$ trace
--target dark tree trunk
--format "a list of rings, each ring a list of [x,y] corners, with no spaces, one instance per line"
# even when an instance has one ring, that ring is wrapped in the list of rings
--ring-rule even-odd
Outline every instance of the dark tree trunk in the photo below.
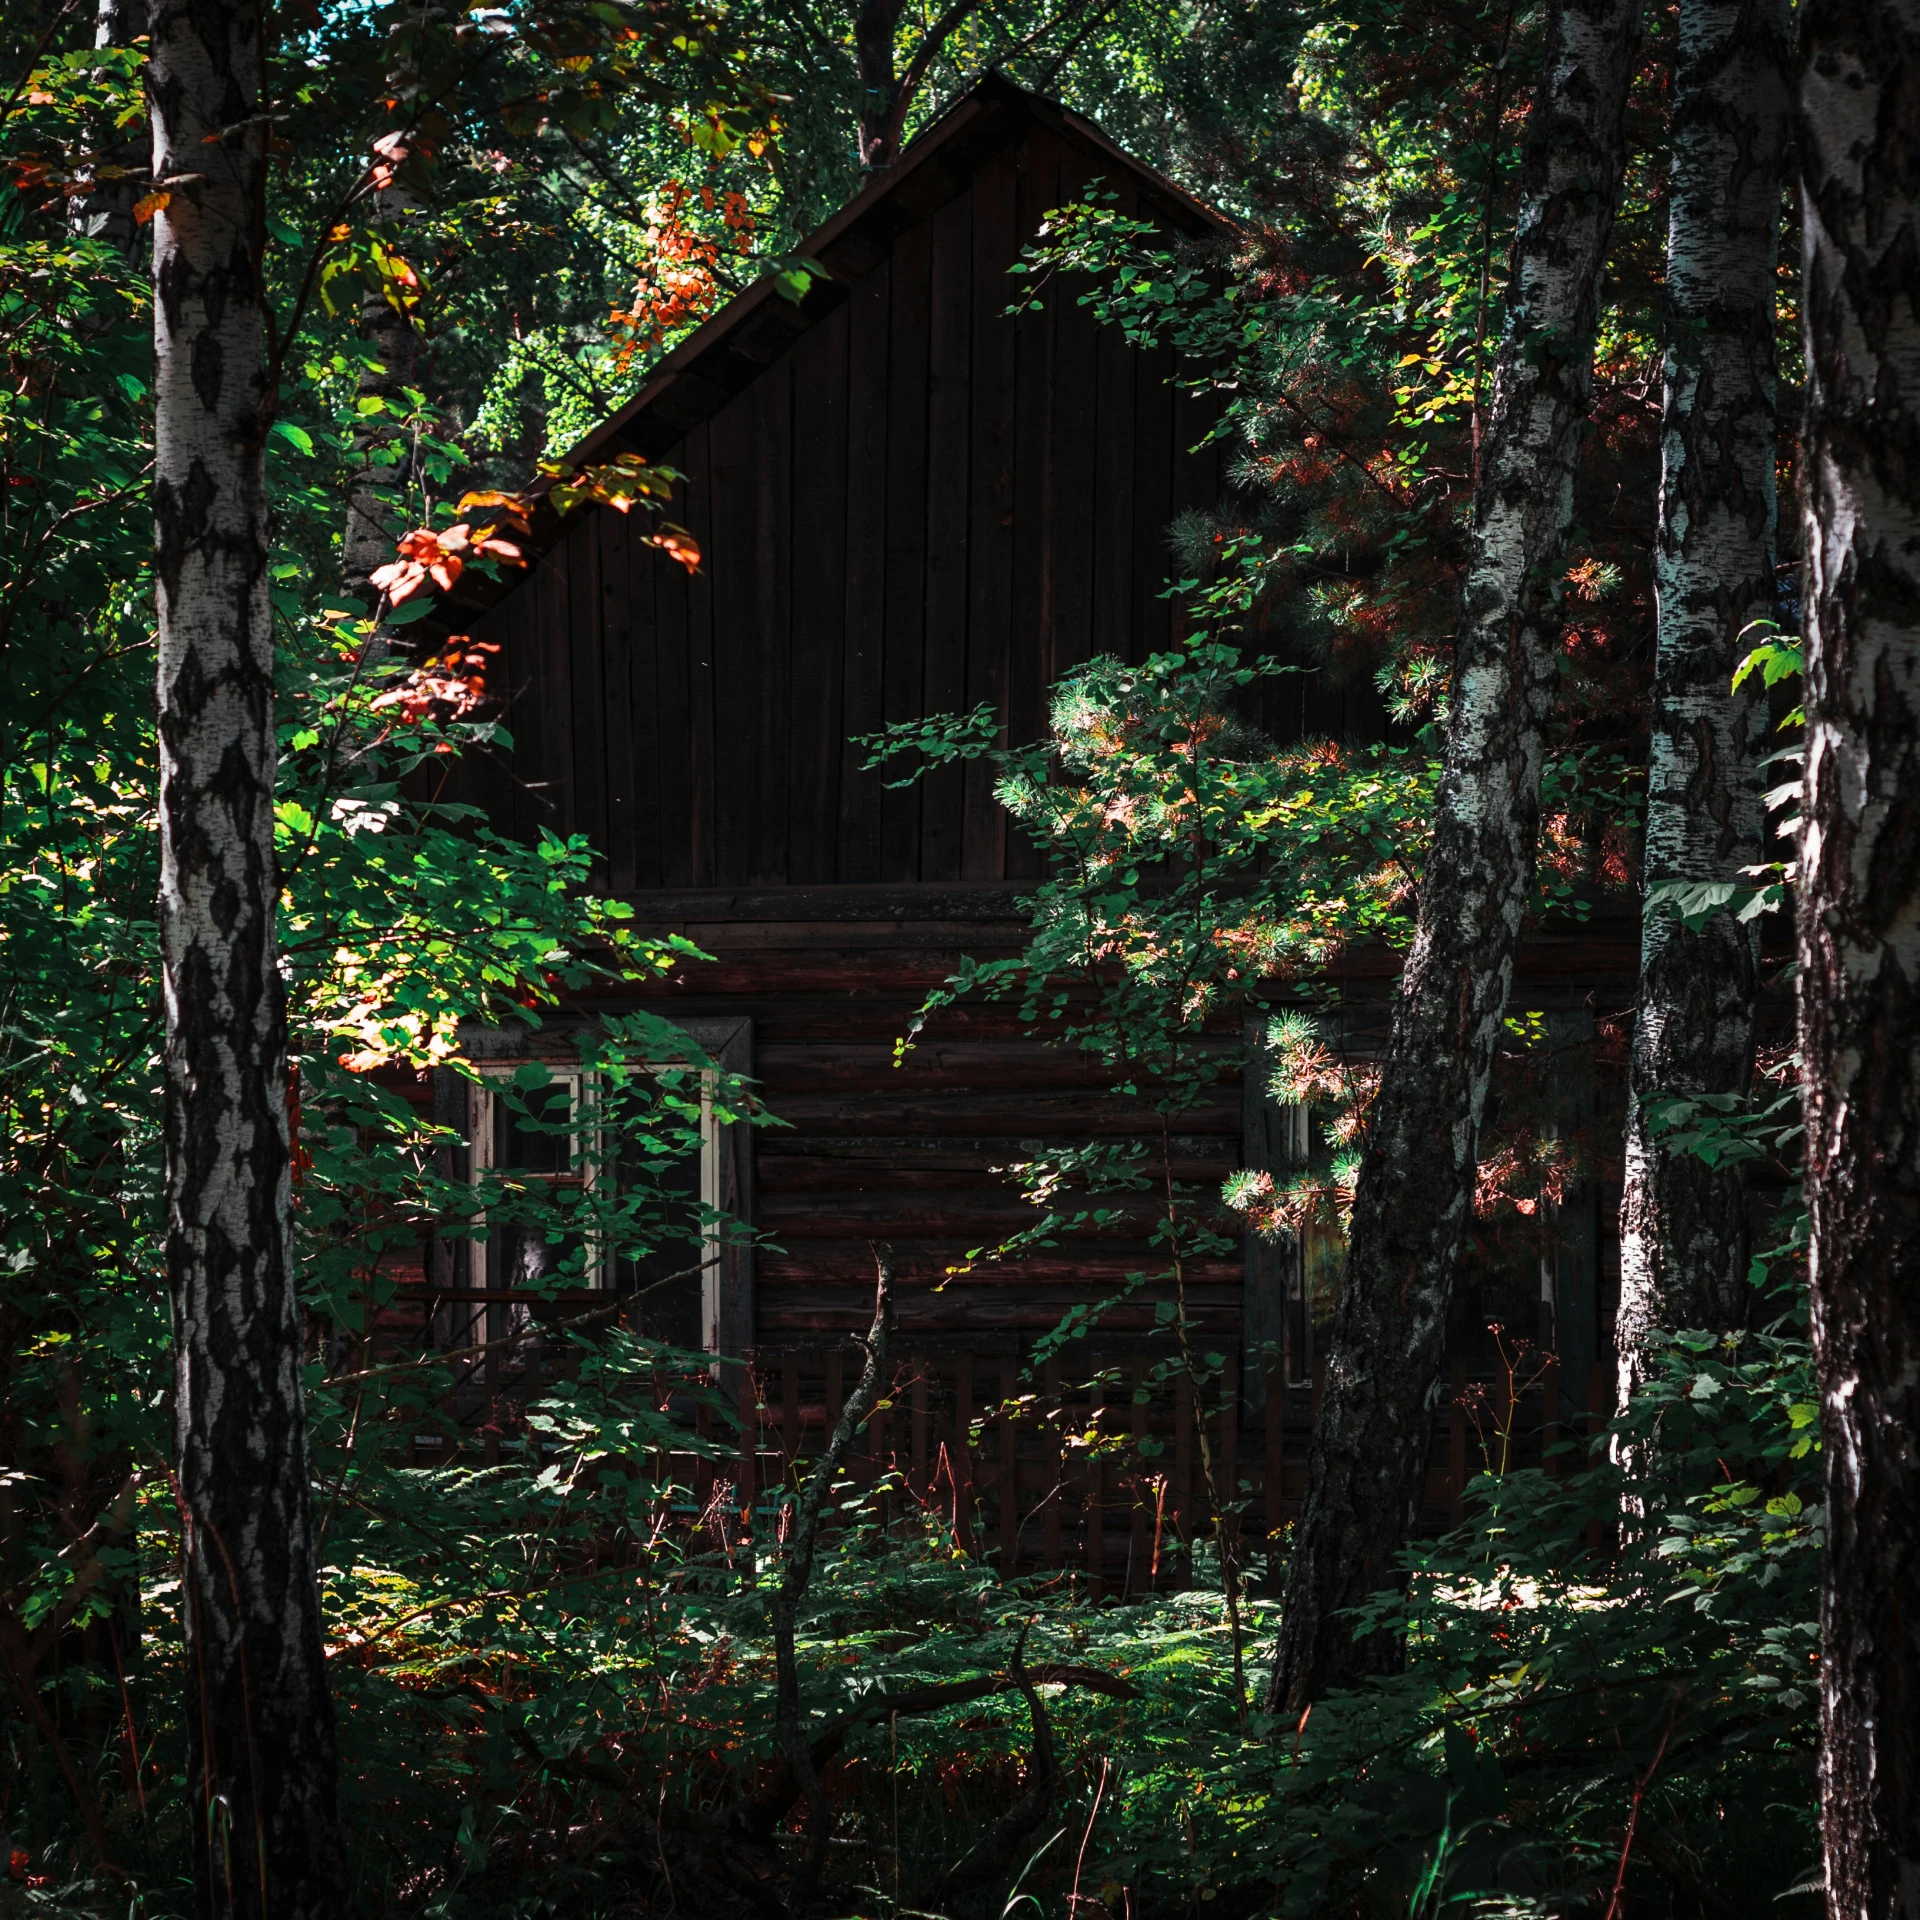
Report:
[[[176,1443],[182,1518],[191,1845],[199,1900],[206,1915],[338,1920],[346,1899],[336,1811],[334,1737],[318,1613],[290,1233],[284,1006],[275,953],[272,806],[275,765],[264,448],[270,408],[260,274],[266,129],[260,120],[264,15],[255,0],[162,0],[154,11],[149,75],[157,182],[171,197],[155,220],[157,686],[161,781],[161,937],[166,1030],[165,1253],[174,1310]]]
[[[1603,264],[1624,170],[1622,115],[1638,45],[1638,0],[1566,0],[1553,12],[1530,120],[1505,331],[1496,366],[1471,536],[1435,834],[1356,1193],[1346,1275],[1332,1326],[1325,1386],[1293,1552],[1268,1706],[1298,1712],[1326,1683],[1399,1664],[1403,1652],[1390,1634],[1357,1643],[1339,1612],[1396,1580],[1397,1557],[1417,1514],[1438,1392],[1454,1268],[1475,1177],[1475,1140],[1534,870],[1542,758],[1558,675],[1564,569],[1575,459],[1588,406]]]
[[[1786,0],[1681,0],[1673,136],[1663,408],[1663,467],[1656,568],[1658,635],[1651,727],[1645,881],[1736,882],[1764,857],[1763,759],[1766,710],[1757,682],[1730,690],[1746,627],[1774,612],[1777,428],[1774,335],[1781,182],[1789,106],[1790,30]],[[1683,1326],[1728,1330],[1745,1322],[1747,1243],[1743,1176],[1665,1148],[1649,1129],[1646,1102],[1659,1093],[1745,1094],[1752,1080],[1759,927],[1720,910],[1697,932],[1657,906],[1645,916],[1629,1096],[1623,1193],[1618,1395],[1622,1409],[1665,1331]]]
[[[874,172],[891,165],[897,150],[895,111],[900,91],[895,72],[895,36],[902,0],[862,0],[855,17],[855,47],[859,81],[858,133],[860,166]]]
[[[944,12],[928,25],[904,71],[895,76],[895,39],[905,0],[862,0],[855,18],[855,47],[860,83],[859,152],[862,169],[875,172],[891,166],[898,157],[906,116],[934,60],[947,41],[974,10],[978,0],[950,0]]]
[[[354,445],[359,464],[349,478],[341,574],[345,590],[372,608],[379,598],[369,576],[393,559],[398,538],[404,531],[395,505],[404,500],[412,478],[410,439],[396,414],[383,408],[356,431]],[[413,316],[389,300],[382,288],[373,288],[362,299],[359,328],[375,363],[361,371],[356,394],[405,407],[404,389],[419,390],[421,332]],[[413,196],[397,183],[378,190],[374,197],[374,218],[383,226],[396,229],[413,207]]]
[[[1801,462],[1808,658],[1805,822],[1799,852],[1800,1035],[1804,1061],[1815,1349],[1823,1407],[1830,1540],[1823,1611],[1823,1813],[1828,1912],[1839,1920],[1915,1920],[1920,1914],[1920,1336],[1920,0],[1809,0],[1803,7],[1798,137],[1804,230],[1803,290],[1808,402]]]

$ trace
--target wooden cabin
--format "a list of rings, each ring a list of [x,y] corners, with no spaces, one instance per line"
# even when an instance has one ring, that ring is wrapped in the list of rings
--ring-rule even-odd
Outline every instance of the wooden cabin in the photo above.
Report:
[[[961,957],[1013,950],[1024,926],[1017,898],[1040,870],[976,765],[889,790],[856,741],[886,723],[991,702],[1016,741],[1043,733],[1049,689],[1065,670],[1101,651],[1138,659],[1170,644],[1169,523],[1218,499],[1225,481],[1205,402],[1176,385],[1170,351],[1139,352],[1096,323],[1073,286],[1009,276],[1047,212],[1099,184],[1123,210],[1203,242],[1226,225],[1075,114],[989,77],[804,244],[825,273],[799,305],[760,284],[689,337],[578,454],[635,451],[684,475],[672,512],[699,540],[703,565],[690,577],[616,511],[586,508],[544,529],[530,569],[457,603],[458,624],[493,643],[511,754],[463,763],[467,791],[506,832],[581,832],[605,855],[601,881],[651,929],[686,934],[713,959],[680,967],[655,998],[713,1052],[756,1077],[780,1127],[715,1130],[698,1178],[765,1236],[676,1309],[675,1328],[754,1362],[752,1407],[790,1457],[835,1409],[873,1300],[873,1242],[894,1247],[907,1386],[876,1436],[923,1490],[983,1515],[1012,1563],[1078,1557],[1109,1591],[1143,1555],[1140,1481],[1123,1497],[1086,1465],[1063,1501],[1059,1427],[965,1442],[970,1416],[1015,1388],[1031,1341],[1153,1260],[1143,1241],[1111,1233],[948,1279],[948,1270],[1032,1217],[999,1172],[1030,1142],[1144,1132],[1144,1110],[1107,1092],[1095,1067],[1024,1037],[1007,1008],[971,1005],[936,1019],[901,1066],[892,1043]],[[1214,1460],[1276,1525],[1297,1490],[1313,1391],[1313,1311],[1299,1257],[1259,1243],[1188,1272],[1187,1299],[1202,1344],[1234,1371]],[[1151,1286],[1108,1315],[1065,1378],[1107,1365],[1108,1426],[1170,1428],[1158,1476],[1175,1517],[1196,1510],[1190,1410],[1134,1406],[1127,1391],[1164,1348]],[[1600,1348],[1603,1209],[1591,1191],[1561,1208],[1544,1274],[1566,1405],[1578,1406]],[[1577,1042],[1596,1006],[1630,1006],[1635,933],[1626,926],[1536,941],[1519,990]],[[1306,1119],[1234,1084],[1182,1125],[1175,1171],[1204,1181],[1299,1150]],[[1267,723],[1283,736],[1378,737],[1374,696],[1298,677]],[[1392,962],[1360,957],[1347,981],[1351,1033],[1381,1029]],[[1435,1465],[1436,1512],[1457,1495],[1466,1431],[1456,1410]],[[490,1156],[498,1131],[456,1081],[445,1109]],[[511,1280],[470,1269],[442,1283],[483,1302]]]

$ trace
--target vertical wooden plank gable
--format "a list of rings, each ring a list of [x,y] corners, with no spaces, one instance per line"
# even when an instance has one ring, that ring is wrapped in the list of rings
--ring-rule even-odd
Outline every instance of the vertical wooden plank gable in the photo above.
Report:
[[[846,738],[841,752],[839,836],[834,876],[840,883],[877,882],[882,877],[880,841],[884,791],[879,772],[860,770],[867,753],[854,742],[883,725],[886,596],[887,422],[891,272],[884,263],[855,288],[849,307],[847,447],[846,460],[844,637],[842,711]]]
[[[570,669],[570,585],[567,543],[563,540],[545,555],[540,564],[539,595],[540,641],[535,669],[539,721],[538,746],[528,761],[533,837],[543,826],[563,835],[570,828],[573,808],[572,677]]]
[[[932,244],[931,317],[928,377],[928,429],[926,617],[923,695],[927,714],[957,711],[965,704],[966,678],[969,458],[970,451],[971,193],[962,193],[937,212],[930,221]],[[956,765],[930,773],[922,781],[921,879],[958,880],[962,866],[964,774]]]
[[[706,573],[711,582],[713,731],[717,760],[714,794],[714,856],[708,884],[735,883],[752,869],[761,788],[769,773],[763,738],[765,690],[758,623],[764,611],[757,576],[760,542],[758,519],[764,473],[764,450],[755,443],[761,408],[757,383],[720,410],[711,421],[711,547],[707,550]]]
[[[1139,357],[1116,326],[1099,329],[1096,353],[1095,476],[1092,620],[1092,652],[1129,659],[1134,635],[1133,602],[1136,525],[1134,507],[1136,382]],[[1122,186],[1119,199],[1120,212],[1134,213],[1133,196]]]
[[[1007,272],[1017,254],[1017,179],[1012,151],[1002,150],[976,172],[972,185],[972,248],[971,431],[968,465],[966,708],[991,706],[1005,728],[1008,712],[1012,599],[1016,370],[1014,329],[1005,312],[1019,285]],[[962,877],[971,880],[999,879],[1005,875],[1007,816],[994,794],[996,770],[990,762],[970,762],[963,771]]]
[[[843,306],[813,328],[793,348],[793,425],[791,498],[792,562],[790,756],[787,878],[795,885],[833,882],[839,838],[840,779],[843,750],[843,674],[846,643],[848,310]]]
[[[1221,448],[1207,437],[1220,412],[1220,399],[1207,389],[1195,392],[1176,379],[1169,389],[1172,444],[1172,492],[1170,517],[1188,509],[1211,511],[1219,505],[1222,493]]]
[[[1093,615],[1093,582],[1097,326],[1091,312],[1077,302],[1087,283],[1079,277],[1051,282],[1047,297],[1053,325],[1053,380],[1049,485],[1045,505],[1048,628],[1042,673],[1048,686],[1089,656]],[[1063,205],[1083,196],[1093,171],[1084,153],[1063,152],[1058,192]]]
[[[927,593],[929,363],[932,231],[923,220],[899,239],[891,259],[890,357],[888,390],[883,699],[886,723],[909,720],[924,714],[924,645]],[[883,791],[880,880],[904,884],[920,879],[921,782]]]
[[[1025,310],[1036,289],[1032,278],[1012,276],[1009,285],[1024,310],[1007,324],[1013,335],[1015,360],[1013,534],[1013,560],[1008,701],[1009,741],[1020,746],[1042,737],[1048,722],[1048,629],[1051,618],[1047,504],[1051,483],[1052,442],[1049,431],[1053,394],[1054,348],[1053,302],[1043,293],[1040,312]],[[1019,152],[1017,229],[1022,245],[1031,242],[1046,214],[1060,202],[1060,153],[1057,140],[1037,127],[1025,139]],[[1023,831],[1009,827],[1005,871],[1011,879],[1036,879],[1044,869],[1039,849]]]
[[[538,823],[547,816],[543,793],[536,793],[533,783],[546,779],[548,768],[544,722],[549,677],[545,669],[546,626],[549,595],[547,576],[554,562],[550,554],[535,559],[530,572],[507,604],[517,607],[518,617],[503,647],[501,684],[505,703],[503,718],[511,744],[504,750],[504,769],[512,790],[504,812],[515,839],[537,839]]]
[[[655,860],[640,859],[641,870],[658,872],[657,886],[692,885],[693,844],[694,721],[687,638],[689,582],[685,571],[654,550],[636,545],[630,555],[630,583],[637,604],[636,621],[651,612],[651,656],[644,673],[636,661],[636,700],[649,697],[655,714],[653,729],[654,759],[640,786],[650,803],[650,816],[639,824],[643,841],[657,845]],[[676,487],[670,513],[691,532],[697,505],[704,504],[704,474],[694,475],[691,443],[674,450],[667,463],[686,476]],[[637,543],[643,528],[629,528],[630,539]]]
[[[698,543],[703,557],[700,569],[684,580],[685,653],[688,696],[690,885],[711,885],[715,874],[718,833],[716,814],[715,642],[714,631],[715,466],[710,423],[704,423],[690,433],[685,444],[687,483],[687,527]],[[666,578],[670,563],[656,560],[656,576]]]
[[[1171,350],[1164,346],[1149,352],[1131,351],[1135,377],[1133,459],[1132,611],[1127,653],[1134,662],[1167,648],[1173,636],[1169,602],[1162,596],[1174,569],[1167,535],[1173,516],[1173,396],[1169,384],[1174,365]]]
[[[704,548],[702,573],[692,581],[604,512],[568,531],[511,597],[516,629],[498,672],[528,789],[496,807],[519,833],[580,830],[608,857],[607,877],[623,891],[658,886],[876,884],[1034,877],[1041,859],[1002,814],[986,767],[952,768],[893,793],[860,767],[851,734],[987,702],[1021,741],[1043,733],[1049,688],[1096,646],[1135,656],[1167,643],[1164,528],[1183,493],[1212,499],[1217,461],[1179,444],[1201,410],[1161,386],[1165,355],[1137,356],[1078,303],[1084,280],[1048,285],[1038,314],[1007,314],[1022,285],[1005,271],[1047,211],[1080,196],[1098,174],[1135,205],[1133,183],[1085,143],[1033,119],[1006,148],[969,157],[967,189],[898,233],[882,262],[662,458],[688,476],[672,509]]]
[[[602,637],[598,521],[607,514],[605,509],[590,509],[576,518],[565,539],[568,585],[567,657],[570,691],[569,709],[573,768],[572,803],[568,811],[568,830],[586,836],[596,854],[592,871],[596,885],[605,885],[607,871],[606,748],[606,663]]]
[[[650,678],[650,622],[636,618],[629,564],[633,549],[625,516],[604,508],[594,515],[605,709],[605,849],[611,891],[622,896],[638,885],[638,827],[643,816],[637,795],[643,767],[651,773],[653,706],[652,698],[634,700],[636,657],[644,651]]]
[[[742,743],[758,762],[745,863],[721,870],[722,883],[784,884],[789,878],[789,836],[791,827],[789,725],[792,688],[791,573],[793,491],[792,404],[792,355],[783,356],[747,390],[752,402],[750,472],[753,495],[753,547],[743,559],[753,576],[753,629],[747,640],[753,711],[751,738]]]
[[[443,771],[428,789],[448,805],[478,806],[493,829],[510,837],[518,833],[519,796],[511,758],[506,749],[492,745],[474,748],[441,761]],[[524,671],[528,632],[524,599],[510,592],[474,624],[471,637],[477,642],[491,644],[499,650],[489,657],[485,676],[493,704],[490,714],[511,727],[514,689]]]

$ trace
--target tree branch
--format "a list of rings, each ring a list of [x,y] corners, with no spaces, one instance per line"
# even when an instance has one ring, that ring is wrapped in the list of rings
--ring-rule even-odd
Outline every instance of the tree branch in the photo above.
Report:
[[[822,1506],[847,1457],[853,1438],[879,1398],[893,1318],[891,1248],[876,1248],[876,1300],[872,1326],[865,1342],[867,1356],[860,1380],[844,1405],[823,1454],[792,1508],[793,1523],[787,1560],[773,1607],[777,1679],[777,1725],[794,1779],[809,1804],[809,1852],[795,1878],[790,1907],[799,1909],[817,1885],[825,1862],[831,1822],[830,1809],[802,1727],[795,1645],[796,1618],[809,1584]]]
[[[982,1840],[949,1871],[941,1885],[938,1903],[944,1908],[957,1893],[997,1884],[1016,1861],[1019,1850],[1045,1818],[1058,1775],[1049,1720],[1024,1661],[1024,1650],[1031,1623],[1018,1636],[1011,1665],[1012,1678],[1026,1699],[1032,1726],[1032,1743],[1027,1790]]]
[[[953,0],[945,12],[938,18],[922,40],[901,78],[889,113],[887,129],[887,165],[897,158],[900,136],[913,99],[946,39],[954,33],[975,8],[978,0]]]

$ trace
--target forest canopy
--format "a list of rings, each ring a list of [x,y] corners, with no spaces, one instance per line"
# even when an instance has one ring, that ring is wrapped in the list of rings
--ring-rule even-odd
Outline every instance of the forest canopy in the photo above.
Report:
[[[951,0],[562,0],[264,8],[252,0],[20,0],[0,29],[0,1669],[0,1914],[503,1916],[1580,1916],[1905,1915],[1920,1854],[1916,1313],[1919,584],[1920,18],[1897,0]],[[734,1338],[727,1287],[776,1238],[750,1208],[752,1144],[796,1125],[725,1022],[673,1019],[671,994],[713,959],[619,884],[588,834],[510,830],[470,793],[532,783],[506,666],[460,592],[504,603],[564,525],[613,514],[649,563],[711,581],[683,472],[600,430],[702,326],[745,294],[806,314],[832,277],[809,238],[989,79],[1065,107],[1210,215],[1181,234],[1101,178],[1039,219],[977,325],[1068,306],[1178,384],[1222,483],[1131,555],[1173,637],[1137,658],[1080,646],[1024,738],[1003,694],[840,729],[831,752],[899,790],[967,775],[975,835],[1022,848],[1015,938],[943,958],[886,1044],[894,1069],[969,1034],[1068,1074],[1097,1123],[993,1143],[988,1228],[928,1287],[874,1228],[871,1314],[803,1368]],[[913,1315],[1023,1259],[1102,1278],[1038,1339],[956,1342],[932,1416]],[[1619,1256],[1592,1352],[1554,1323],[1561,1222],[1577,1195]],[[1557,1011],[1524,1000],[1526,954],[1624,926],[1632,985]],[[1347,731],[1271,724],[1303,683],[1370,718]],[[1246,1341],[1220,1336],[1207,1289],[1244,1263]],[[1246,1094],[1227,1177],[1195,1140]],[[1100,1500],[1125,1505],[1125,1574],[1109,1574]],[[895,1155],[877,1181],[932,1195],[924,1165]]]

